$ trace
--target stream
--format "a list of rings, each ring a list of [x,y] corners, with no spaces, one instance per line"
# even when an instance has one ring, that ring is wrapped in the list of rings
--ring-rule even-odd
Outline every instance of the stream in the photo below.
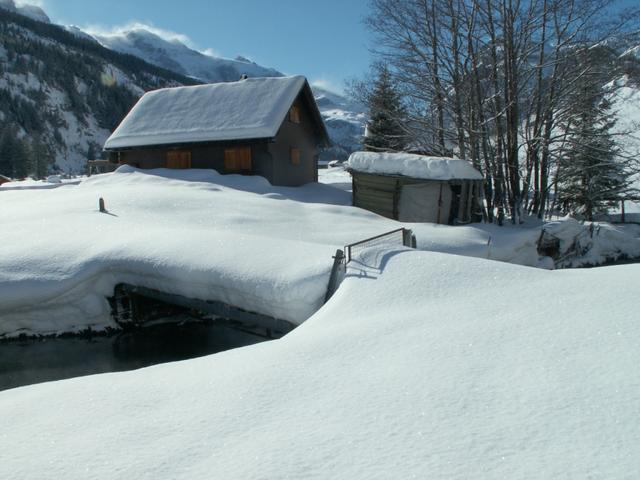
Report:
[[[266,338],[220,325],[205,323],[186,323],[182,324],[163,324],[131,331],[118,332],[108,336],[80,337],[68,337],[19,340],[0,344],[0,390],[8,389],[43,382],[101,373],[131,370],[162,363],[188,359],[262,342]]]

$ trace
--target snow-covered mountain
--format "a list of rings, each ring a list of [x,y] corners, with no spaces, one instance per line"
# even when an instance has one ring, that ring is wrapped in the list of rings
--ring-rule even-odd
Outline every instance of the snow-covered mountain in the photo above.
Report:
[[[50,23],[50,19],[46,13],[39,6],[27,4],[18,6],[14,0],[0,0],[0,7],[19,14],[23,15],[35,20],[40,21],[47,23]]]
[[[190,48],[177,39],[168,40],[153,32],[141,26],[134,26],[129,29],[110,34],[103,34],[88,32],[102,45],[113,50],[137,56],[151,63],[176,72],[210,83],[234,81],[244,74],[254,77],[273,76],[283,76],[275,69],[260,66],[242,57],[230,59],[214,57]]]

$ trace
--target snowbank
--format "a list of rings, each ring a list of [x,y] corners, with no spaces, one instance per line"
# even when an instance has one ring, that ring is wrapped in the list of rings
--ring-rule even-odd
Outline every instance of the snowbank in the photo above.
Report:
[[[566,268],[598,265],[606,261],[613,261],[628,258],[640,258],[640,232],[635,225],[626,226],[622,225],[615,226],[607,223],[587,222],[582,223],[567,216],[561,220],[545,224],[543,228],[545,234],[559,241],[558,255],[555,259],[555,267]]]
[[[537,478],[636,478],[640,476],[638,402],[640,395],[640,325],[636,320],[640,302],[636,293],[640,265],[581,270],[547,271],[470,258],[417,251],[372,251],[352,264],[344,283],[329,303],[306,323],[281,340],[193,360],[124,373],[93,376],[0,392],[0,410],[3,414],[2,443],[7,454],[0,463],[0,478],[124,479],[285,478],[323,479],[420,478],[508,478],[513,480]]]
[[[81,182],[81,178],[76,178],[64,179],[57,175],[53,175],[44,180],[37,180],[30,178],[23,180],[17,180],[5,183],[0,185],[0,192],[12,190],[27,190],[48,189],[52,189],[67,185],[76,185]]]
[[[349,168],[361,172],[394,175],[400,175],[415,178],[434,180],[447,180],[458,179],[481,180],[483,175],[467,161],[458,159],[439,157],[430,157],[405,153],[354,152],[349,158],[348,163]]]
[[[347,215],[339,204],[349,202],[347,193],[322,185],[310,185],[304,189],[271,187],[262,177],[222,176],[211,170],[159,171],[145,173],[124,165],[116,173],[93,176],[77,186],[45,191],[2,191],[2,202],[13,207],[0,210],[3,248],[0,252],[0,334],[49,333],[113,327],[106,296],[111,296],[116,283],[125,282],[200,299],[221,301],[299,324],[316,311],[322,303],[336,246],[357,239],[361,233],[376,234],[381,227],[374,215]],[[109,214],[98,213],[98,200],[104,197]]]
[[[322,306],[334,254],[337,248],[402,226],[402,224],[351,206],[350,193],[320,183],[296,188],[274,187],[261,177],[221,175],[211,170],[166,170],[140,171],[125,165],[113,173],[92,176],[76,186],[66,186],[52,190],[0,191],[2,203],[12,207],[0,209],[2,248],[0,252],[0,336],[48,334],[114,327],[107,300],[117,283],[127,283],[198,299],[222,302],[300,324]],[[491,225],[456,227],[428,224],[404,224],[416,233],[418,248],[552,269],[554,263],[536,253],[541,225],[524,228],[502,228]],[[637,231],[634,238],[615,241],[628,253],[640,247]],[[104,198],[109,214],[98,213],[98,198]]]

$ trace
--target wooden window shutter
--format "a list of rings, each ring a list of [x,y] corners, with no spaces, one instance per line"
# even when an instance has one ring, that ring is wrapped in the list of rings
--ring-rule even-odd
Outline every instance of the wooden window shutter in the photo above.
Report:
[[[186,169],[191,168],[191,151],[183,150],[173,150],[167,152],[167,160],[166,164],[167,168],[176,169]]]
[[[300,165],[301,161],[301,153],[300,149],[296,148],[291,148],[290,150],[290,154],[291,164],[296,165]]]
[[[251,147],[235,147],[225,149],[225,170],[232,172],[250,172],[252,169],[252,162]]]
[[[230,171],[238,171],[237,162],[237,152],[235,148],[226,148],[224,154],[225,170]]]
[[[297,105],[293,105],[290,110],[289,117],[289,118],[292,123],[295,123],[299,124],[301,122],[300,117],[300,110],[298,106]]]

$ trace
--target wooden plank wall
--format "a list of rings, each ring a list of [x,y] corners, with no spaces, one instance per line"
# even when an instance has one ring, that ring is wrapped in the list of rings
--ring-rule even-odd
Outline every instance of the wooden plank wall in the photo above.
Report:
[[[368,174],[359,172],[353,172],[353,196],[354,206],[363,208],[388,218],[397,218],[397,200],[399,187],[397,179],[394,178]]]

